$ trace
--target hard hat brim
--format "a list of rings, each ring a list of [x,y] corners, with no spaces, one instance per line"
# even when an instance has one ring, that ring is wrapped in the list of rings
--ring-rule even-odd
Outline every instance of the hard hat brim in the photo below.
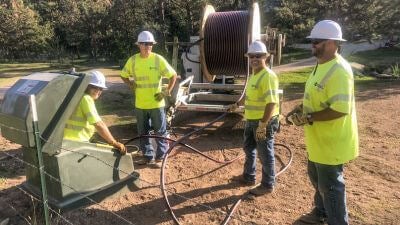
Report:
[[[157,44],[157,42],[147,42],[145,43],[150,43]],[[137,45],[139,45],[139,42],[137,41],[134,43]]]
[[[266,56],[270,56],[269,55],[268,51],[267,53],[265,52],[247,52],[249,53],[245,53],[244,56],[247,57],[252,54],[256,54],[261,55],[262,54]]]
[[[106,86],[102,86],[97,84],[91,83],[88,84],[96,87],[99,87],[104,89],[108,89],[107,88]]]
[[[343,42],[348,41],[342,38],[328,38],[318,37],[314,37],[310,35],[311,36],[307,36],[306,39],[321,39],[332,40],[341,41],[345,41]]]

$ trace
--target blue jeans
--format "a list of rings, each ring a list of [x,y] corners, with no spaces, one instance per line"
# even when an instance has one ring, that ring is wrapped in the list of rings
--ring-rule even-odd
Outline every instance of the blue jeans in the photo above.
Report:
[[[137,121],[137,127],[138,135],[149,135],[151,127],[154,129],[155,135],[166,137],[168,134],[166,128],[166,117],[164,108],[146,109],[135,109]],[[168,142],[163,139],[155,139],[157,146],[157,150],[154,156],[154,149],[151,143],[149,138],[140,138],[140,148],[144,156],[149,159],[163,159],[165,154],[168,149]]]
[[[258,142],[256,140],[256,132],[259,122],[258,120],[247,120],[246,123],[244,133],[244,146],[243,148],[246,156],[244,166],[243,176],[246,180],[250,181],[254,181],[256,178],[256,161],[257,149],[262,166],[262,175],[261,184],[266,187],[270,188],[274,186],[275,182],[275,167],[274,144],[274,135],[277,131],[279,127],[278,117],[273,117],[269,122],[266,128],[266,139]]]
[[[314,203],[320,215],[326,215],[328,219],[328,225],[348,225],[348,214],[346,204],[345,183],[343,173],[343,165],[325,165],[309,161],[308,162],[308,174],[312,184],[316,191],[314,197]]]

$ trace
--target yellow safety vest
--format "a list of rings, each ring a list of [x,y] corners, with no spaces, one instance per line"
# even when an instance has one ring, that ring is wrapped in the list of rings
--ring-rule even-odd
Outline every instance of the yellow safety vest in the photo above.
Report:
[[[88,142],[95,132],[95,128],[93,124],[94,124],[102,120],[101,119],[97,112],[93,99],[86,93],[81,100],[79,104],[72,115],[67,122],[64,131],[64,138],[71,140]]]
[[[275,107],[272,116],[279,115],[279,96],[278,92],[279,84],[278,79],[275,73],[267,68],[262,70],[256,74],[251,75],[248,81],[245,93],[245,119],[261,119],[264,115],[265,108],[268,103],[275,103]]]
[[[318,112],[329,107],[333,110],[348,114],[337,119],[328,121],[314,121],[312,125],[305,125],[305,139],[309,160],[318,163],[329,165],[337,165],[345,163],[353,159],[358,156],[358,132],[356,116],[354,92],[354,81],[351,67],[346,60],[337,54],[333,60],[317,66],[309,77],[306,83],[303,101],[303,107],[304,113]]]
[[[134,94],[135,96],[135,100],[136,108],[145,109],[151,109],[163,107],[165,106],[165,100],[157,101],[154,96],[157,93],[162,91],[162,77],[170,78],[176,73],[175,71],[162,56],[154,53],[151,53],[148,58],[142,58],[139,53],[129,58],[122,71],[121,72],[121,77],[126,78],[133,78],[137,86]]]

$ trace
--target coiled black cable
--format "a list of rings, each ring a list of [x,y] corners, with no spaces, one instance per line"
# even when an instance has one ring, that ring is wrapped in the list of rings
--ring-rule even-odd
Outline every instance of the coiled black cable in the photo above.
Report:
[[[249,41],[248,33],[249,15],[249,11],[230,11],[228,12],[216,12],[209,15],[206,21],[204,31],[204,44],[205,64],[210,74],[236,75],[240,74],[244,75],[248,73],[247,59],[244,55],[246,53]]]
[[[175,140],[165,137],[153,135],[144,135],[132,138],[123,144],[127,144],[137,139],[144,138],[154,138],[163,139],[169,141],[173,143],[169,148],[163,160],[161,170],[160,177],[161,189],[168,209],[173,219],[176,224],[180,224],[180,223],[173,210],[168,198],[165,183],[165,170],[167,162],[169,155],[172,151],[177,145],[181,145],[217,163],[224,164],[229,164],[239,159],[245,155],[242,154],[235,158],[227,161],[221,161],[211,158],[195,148],[189,145],[183,143],[181,142],[185,140],[192,135],[203,130],[223,118],[228,114],[224,113],[215,119],[210,122],[206,125],[187,134],[177,140]],[[277,174],[276,172],[276,177],[280,175],[291,165],[293,158],[293,154],[289,147],[285,145],[275,143],[275,146],[280,146],[288,150],[289,154],[289,161]],[[228,224],[234,212],[237,208],[245,196],[243,196],[237,200],[235,204],[231,207],[227,215],[224,220],[221,224]]]

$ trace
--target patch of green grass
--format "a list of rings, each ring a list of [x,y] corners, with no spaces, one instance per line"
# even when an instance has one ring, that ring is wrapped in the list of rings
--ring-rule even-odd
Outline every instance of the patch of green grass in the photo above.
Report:
[[[311,50],[309,50],[301,49],[295,48],[286,47],[282,49],[282,53],[281,64],[286,64],[294,62],[298,60],[305,59],[311,57]]]
[[[400,62],[400,48],[395,47],[393,48],[379,48],[379,49],[360,52],[354,54],[349,56],[348,59],[349,61],[354,62],[360,63],[360,64],[373,66],[374,65],[392,65]]]
[[[306,82],[309,75],[312,72],[313,68],[314,67],[310,67],[308,68],[302,69],[297,71],[283,72],[278,75],[279,80],[280,84],[286,85],[284,84],[299,83],[304,83]]]
[[[16,82],[20,77],[28,75],[35,72],[49,72],[66,71],[75,66],[77,72],[83,72],[88,70],[97,69],[103,72],[105,76],[118,77],[120,72],[119,66],[110,63],[104,62],[93,62],[83,61],[81,62],[75,62],[74,65],[67,63],[66,64],[54,63],[0,63],[0,87],[10,86]]]
[[[297,71],[283,72],[278,75],[279,81],[281,88],[285,89],[289,88],[292,89],[296,89],[304,91],[304,86],[307,80],[313,69],[313,67],[309,67],[309,68],[302,69]],[[377,80],[373,77],[361,76],[355,76],[355,86],[362,87],[370,87],[376,85],[378,84],[376,83],[384,83],[387,81]]]
[[[397,64],[393,66],[391,66],[392,70],[392,74],[397,77],[400,77],[400,69],[399,64],[395,63]]]

